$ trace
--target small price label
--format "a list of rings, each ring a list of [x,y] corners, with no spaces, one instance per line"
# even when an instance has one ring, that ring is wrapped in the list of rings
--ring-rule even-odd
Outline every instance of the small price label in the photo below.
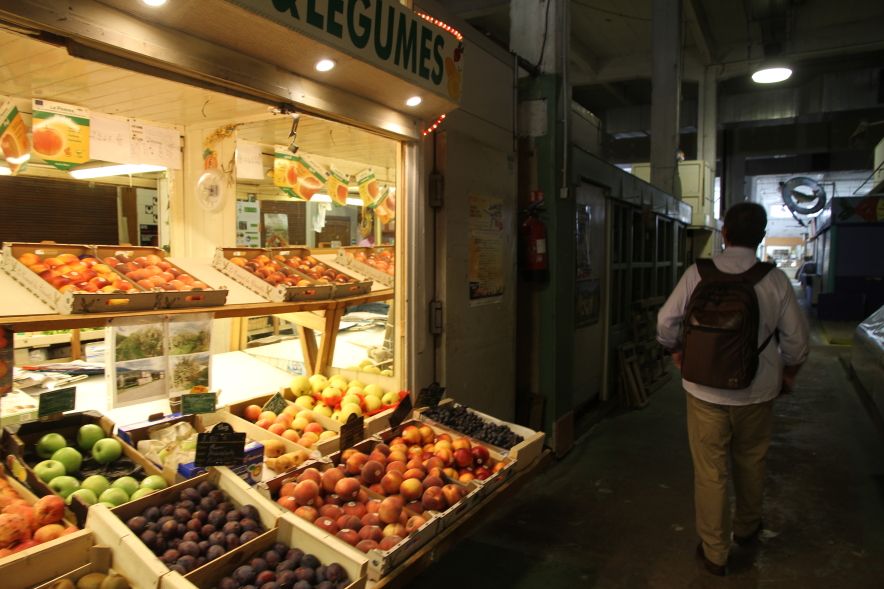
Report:
[[[38,418],[40,418],[73,410],[75,407],[76,387],[69,387],[67,388],[48,391],[39,395],[38,402]]]
[[[352,447],[363,440],[365,438],[364,431],[364,417],[352,414],[346,423],[341,425],[340,434],[340,447],[341,451]]]
[[[212,431],[198,434],[195,459],[195,465],[199,467],[218,466],[239,466],[243,464],[246,433],[235,432],[230,424],[222,422],[213,427]]]
[[[445,387],[441,387],[438,383],[434,382],[428,387],[420,390],[417,400],[417,407],[437,407],[444,395]]]
[[[189,414],[212,413],[216,411],[216,402],[217,398],[214,393],[196,393],[192,394],[181,394],[181,411],[183,415]]]
[[[285,399],[281,393],[277,392],[263,405],[263,411],[271,411],[278,415],[281,414],[288,405]]]
[[[409,416],[413,408],[413,406],[410,393],[400,400],[399,404],[389,416],[389,421],[391,428],[396,428],[405,418]]]

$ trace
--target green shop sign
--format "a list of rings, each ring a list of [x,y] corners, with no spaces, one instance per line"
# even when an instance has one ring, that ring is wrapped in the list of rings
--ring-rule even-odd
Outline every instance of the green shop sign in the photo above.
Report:
[[[459,102],[462,88],[463,44],[454,34],[422,18],[394,0],[229,0],[258,15],[371,64],[455,102]]]

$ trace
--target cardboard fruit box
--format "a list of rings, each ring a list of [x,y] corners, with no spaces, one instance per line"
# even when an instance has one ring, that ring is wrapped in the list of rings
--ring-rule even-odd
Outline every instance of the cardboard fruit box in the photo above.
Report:
[[[159,506],[176,498],[186,489],[196,487],[205,480],[213,483],[224,493],[227,500],[237,507],[248,504],[256,508],[265,531],[274,528],[283,510],[256,493],[230,470],[224,467],[210,467],[206,473],[111,509],[103,505],[96,505],[89,509],[86,527],[93,532],[98,543],[109,546],[113,552],[118,572],[128,578],[139,578],[146,587],[159,587],[163,576],[172,571],[126,524],[129,519],[142,514],[149,507]],[[250,550],[257,538],[245,542],[229,551]],[[214,561],[209,561],[202,567],[210,567]],[[199,567],[190,572],[199,571]]]
[[[119,427],[119,436],[137,449],[138,442],[150,439],[150,433],[181,422],[189,423],[197,432],[208,432],[221,421],[230,424],[236,432],[246,433],[246,438],[243,465],[238,467],[229,467],[249,485],[275,477],[280,473],[268,467],[265,463],[265,441],[269,439],[279,440],[281,452],[295,452],[300,451],[306,455],[308,460],[314,460],[320,457],[318,453],[279,437],[244,420],[238,419],[225,410],[220,410],[214,413],[194,415],[169,415],[156,420]],[[205,469],[197,466],[192,462],[179,464],[174,474],[177,483],[202,473]]]
[[[3,248],[2,265],[11,276],[39,298],[51,306],[60,314],[67,314],[140,311],[154,309],[158,303],[158,293],[144,291],[138,285],[128,281],[132,285],[130,290],[107,293],[97,292],[62,292],[34,271],[35,266],[42,272],[51,272],[56,270],[46,267],[45,260],[53,258],[57,259],[61,256],[69,257],[72,264],[79,263],[80,259],[87,257],[96,257],[92,246],[45,243],[35,243],[5,242]],[[38,257],[40,261],[30,267],[20,261],[23,255]],[[60,270],[68,265],[57,266]],[[61,274],[56,278],[62,280]],[[65,272],[69,277],[71,272]]]
[[[49,581],[68,575],[72,571],[89,566],[94,542],[93,534],[87,530],[80,530],[72,534],[47,542],[0,560],[0,577],[3,589],[30,589],[49,585]],[[143,589],[137,585],[132,586],[138,589]]]
[[[274,395],[266,394],[232,404],[219,410],[219,412],[227,412],[230,416],[230,424],[246,424],[242,427],[248,426],[252,431],[257,430],[263,433],[266,438],[283,440],[289,444],[293,443],[282,436],[260,427],[244,417],[246,408],[252,405],[263,407]],[[330,418],[307,409],[298,408],[299,411],[307,411],[313,421],[318,422],[325,430],[335,432],[336,436],[320,440],[306,449],[319,455],[313,458],[326,455],[339,449],[340,438],[339,440],[340,423]],[[286,399],[287,406],[295,406],[292,401],[295,397],[288,388],[284,388],[280,391]],[[299,443],[296,447],[303,447]]]
[[[217,248],[213,261],[213,266],[254,292],[273,302],[317,301],[332,299],[333,285],[288,286],[284,284],[273,284],[235,263],[230,259],[239,258],[250,262],[261,257],[271,258],[269,251],[261,248]]]
[[[119,574],[113,567],[113,554],[108,546],[90,546],[87,550],[75,552],[67,550],[53,554],[53,562],[57,563],[58,567],[68,567],[67,571],[36,587],[33,589],[52,589],[55,583],[63,579],[67,579],[75,583],[90,573]],[[132,589],[151,589],[142,583],[140,579],[126,579]],[[93,534],[89,533],[90,539]]]
[[[366,584],[365,574],[368,560],[363,554],[342,553],[329,543],[322,530],[308,528],[301,525],[292,514],[284,514],[277,522],[277,527],[263,534],[240,550],[232,551],[185,576],[175,571],[161,578],[160,589],[201,588],[217,587],[222,578],[232,575],[234,570],[269,550],[277,543],[302,550],[305,555],[311,554],[317,557],[321,565],[340,564],[347,573],[349,582],[343,589],[363,589]]]
[[[165,477],[163,471],[113,433],[115,426],[113,421],[95,411],[68,413],[58,418],[12,425],[4,427],[0,446],[4,454],[8,455],[7,461],[19,463],[24,472],[24,482],[39,496],[54,494],[51,488],[36,475],[32,467],[43,459],[36,455],[36,443],[46,433],[57,433],[63,436],[70,445],[76,446],[75,442],[79,428],[87,424],[97,424],[102,428],[106,437],[115,439],[121,444],[122,450],[121,458],[106,466],[90,469],[90,474],[105,474],[109,479],[129,475],[139,480],[151,475],[161,475],[168,483],[175,482]],[[89,506],[75,498],[69,505],[80,527],[84,524]],[[88,457],[84,455],[84,466]],[[117,469],[112,471],[115,464]]]
[[[390,550],[371,549],[366,554],[335,535],[318,527],[313,523],[292,514],[287,509],[282,508],[293,517],[295,524],[300,528],[320,534],[325,542],[341,553],[368,558],[368,579],[374,581],[384,576],[407,559],[420,548],[432,540],[442,528],[441,517],[437,512],[417,512],[407,508],[404,510],[410,515],[422,515],[427,519],[426,523],[405,537]],[[275,501],[279,496],[283,485],[294,480],[306,469],[313,468],[323,472],[335,466],[331,461],[325,461],[311,465],[305,465],[292,472],[256,486],[259,492]],[[376,440],[366,440],[353,447],[367,454],[380,441]],[[384,499],[382,496],[363,487],[367,497],[371,499]]]
[[[181,290],[170,287],[156,286],[150,289],[137,281],[134,276],[128,279],[136,283],[142,288],[148,291],[157,292],[158,308],[186,308],[216,306],[221,306],[225,304],[228,293],[226,287],[214,288],[207,286],[185,290]],[[160,258],[161,269],[174,275],[174,280],[180,280],[178,276],[191,275],[166,259],[166,253],[162,248],[154,247],[137,247],[125,245],[118,246],[97,246],[95,250],[98,258],[107,263],[109,257],[118,261],[113,267],[118,274],[125,277],[127,273],[122,271],[122,263],[138,263],[141,268],[150,267],[148,255]],[[190,277],[197,283],[206,284],[199,281],[198,277]]]
[[[476,440],[481,444],[494,449],[500,454],[509,458],[514,461],[513,469],[517,472],[523,470],[532,464],[542,453],[545,434],[541,432],[537,432],[523,426],[504,421],[467,407],[468,411],[477,415],[486,421],[491,423],[505,426],[515,433],[523,437],[523,440],[509,449],[499,448],[480,440]],[[425,415],[428,408],[424,407],[415,410],[415,416],[418,420],[430,423],[434,426],[456,432],[461,435],[466,435],[444,424],[439,423]],[[446,404],[452,403],[457,404],[453,399],[447,398],[438,403],[440,407]]]
[[[368,257],[382,252],[390,254],[395,259],[395,248],[391,246],[363,247],[361,246],[347,246],[338,250],[336,260],[338,264],[350,268],[359,273],[389,287],[394,287],[395,276],[364,262],[357,258],[363,256]]]
[[[360,280],[350,275],[313,258],[313,253],[309,248],[293,247],[286,247],[282,248],[268,248],[271,257],[282,262],[277,256],[281,256],[287,261],[294,256],[306,261],[302,266],[296,267],[286,264],[289,268],[297,274],[311,280],[314,284],[318,284],[317,279],[306,270],[306,266],[311,265],[305,260],[309,258],[334,272],[336,278],[342,276],[346,278],[347,282],[330,281],[333,287],[332,298],[342,298],[366,294],[371,291],[372,279],[364,279]]]

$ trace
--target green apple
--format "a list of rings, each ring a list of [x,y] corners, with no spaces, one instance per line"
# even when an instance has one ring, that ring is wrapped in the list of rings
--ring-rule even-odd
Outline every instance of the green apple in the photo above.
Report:
[[[375,384],[370,384],[363,388],[364,394],[374,396],[381,398],[383,397],[385,392],[383,388],[379,385]]]
[[[102,505],[110,509],[112,509],[116,507],[117,506],[112,503],[108,502],[99,502],[96,504],[101,505]]]
[[[104,438],[97,441],[92,448],[92,456],[99,464],[106,465],[118,459],[122,453],[122,445],[116,440],[112,438]]]
[[[313,411],[318,414],[322,415],[326,417],[330,417],[333,412],[332,408],[323,403],[319,402],[314,406]]]
[[[346,390],[348,386],[348,380],[344,377],[340,375],[333,375],[328,381],[328,386],[334,387],[342,390]]]
[[[140,487],[139,482],[134,478],[130,476],[124,476],[115,480],[110,486],[114,488],[119,488],[125,491],[130,496]]]
[[[299,375],[294,377],[290,385],[290,388],[295,397],[310,394],[312,391],[312,387],[307,377],[302,375]]]
[[[51,459],[61,462],[65,467],[66,473],[70,475],[79,471],[83,460],[82,454],[73,447],[64,447],[53,453]]]
[[[34,466],[34,472],[42,481],[47,483],[56,477],[66,475],[65,466],[60,462],[52,459],[42,461]]]
[[[149,489],[158,490],[163,489],[167,487],[167,483],[163,477],[159,475],[150,475],[141,481],[140,487]]]
[[[121,505],[129,501],[129,496],[125,491],[120,488],[107,488],[98,498],[99,501],[112,503],[116,506]]]
[[[104,491],[108,489],[111,485],[107,478],[102,475],[92,475],[83,480],[80,486],[82,488],[90,489],[96,496],[100,496]]]
[[[143,497],[151,494],[157,492],[157,489],[147,488],[140,488],[133,492],[130,498],[131,501],[134,501]]]
[[[80,427],[77,436],[77,445],[83,452],[91,451],[96,442],[104,438],[105,434],[104,430],[97,424],[87,424]]]
[[[346,394],[340,401],[340,406],[342,409],[344,405],[350,404],[354,404],[361,407],[362,399],[358,395],[354,394]]]
[[[96,504],[99,500],[91,490],[81,488],[68,495],[64,502],[70,506],[75,496],[82,502],[89,506]]]
[[[398,392],[391,391],[383,395],[382,400],[382,405],[393,405],[398,403],[400,401]]]
[[[371,412],[381,408],[382,404],[381,398],[373,395],[367,395],[364,399],[365,407],[367,412]]]
[[[308,380],[311,386],[312,392],[315,394],[319,394],[322,390],[328,386],[328,380],[324,375],[320,374],[314,374],[309,377]]]
[[[302,409],[312,409],[314,405],[314,398],[308,395],[304,395],[297,398],[294,402],[295,405]]]
[[[67,443],[64,437],[56,433],[49,433],[42,436],[37,443],[36,449],[38,456],[44,459],[48,459],[58,450],[67,446]]]
[[[47,485],[53,492],[64,498],[66,498],[80,487],[80,481],[72,476],[62,475],[53,478]]]

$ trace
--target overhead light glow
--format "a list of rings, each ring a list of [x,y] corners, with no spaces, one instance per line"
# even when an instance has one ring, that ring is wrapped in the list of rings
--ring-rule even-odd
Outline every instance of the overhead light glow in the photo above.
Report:
[[[768,84],[781,82],[786,80],[792,75],[792,70],[787,67],[770,67],[757,70],[752,75],[753,81],[760,84]]]
[[[167,0],[142,0],[144,4],[145,4],[152,7],[157,7],[161,6],[165,4]]]
[[[12,172],[10,168],[5,166],[0,166],[0,176],[9,176],[13,173]]]
[[[163,166],[143,164],[116,164],[106,166],[83,168],[69,171],[69,174],[76,179],[90,179],[104,177],[166,171],[168,169]]]
[[[322,193],[315,193],[310,200],[310,202],[330,203],[333,201],[329,195]],[[350,197],[346,198],[346,205],[358,206],[362,206],[364,205],[363,201],[359,198],[353,198]]]
[[[315,69],[320,72],[326,72],[332,70],[336,64],[334,60],[330,59],[321,59],[315,64]]]
[[[410,107],[414,107],[417,106],[422,103],[422,98],[419,96],[410,96],[406,101],[406,105]]]

